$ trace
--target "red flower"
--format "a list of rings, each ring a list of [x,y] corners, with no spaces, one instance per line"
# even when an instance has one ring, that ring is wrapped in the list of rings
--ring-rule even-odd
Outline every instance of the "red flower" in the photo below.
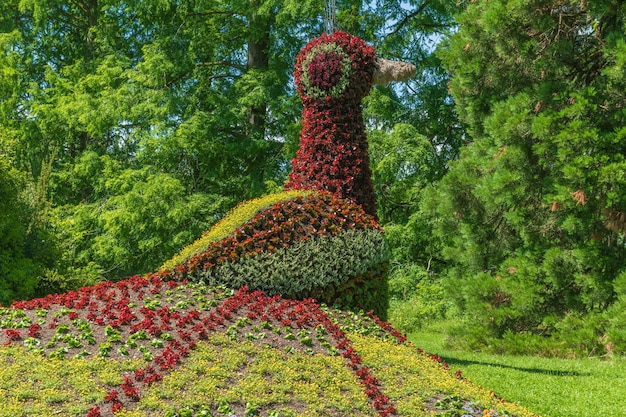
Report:
[[[161,381],[163,377],[162,374],[157,373],[153,373],[151,374],[145,378],[144,383],[148,386],[153,384],[154,383]]]
[[[113,389],[108,392],[108,394],[104,397],[104,401],[107,402],[113,402],[118,401],[118,392],[115,390]]]
[[[22,335],[20,331],[13,329],[5,329],[4,331],[6,336],[8,337],[10,341],[17,341],[22,339]]]
[[[124,381],[121,386],[121,387],[127,397],[128,397],[133,401],[138,401],[139,399],[139,390],[138,388],[134,386],[134,384],[131,379],[127,376],[124,377]]]
[[[140,381],[140,382],[144,380],[146,376],[146,373],[144,369],[140,368],[134,372],[135,381]]]
[[[28,336],[31,337],[35,338],[39,336],[39,334],[42,329],[42,328],[39,324],[35,323],[32,323],[29,327]]]
[[[100,407],[93,407],[88,410],[87,417],[101,417]]]

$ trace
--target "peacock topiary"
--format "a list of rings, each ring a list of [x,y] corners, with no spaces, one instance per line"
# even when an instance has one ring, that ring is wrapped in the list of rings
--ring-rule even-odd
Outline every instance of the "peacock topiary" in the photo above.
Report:
[[[308,43],[297,56],[295,71],[295,84],[304,105],[299,151],[292,162],[293,169],[285,186],[287,191],[240,204],[201,239],[165,265],[161,271],[179,280],[187,279],[238,288],[244,285],[251,289],[298,299],[311,298],[347,309],[370,311],[384,319],[388,304],[386,275],[388,256],[382,230],[376,220],[376,208],[361,101],[369,92],[373,82],[405,79],[414,74],[416,68],[409,64],[378,60],[374,49],[359,38],[339,31],[329,35],[325,34]]]
[[[372,416],[455,415],[536,417],[531,413],[471,384],[458,372],[453,375],[439,357],[418,352],[401,333],[382,320],[386,310],[386,251],[382,231],[375,218],[375,203],[370,181],[365,135],[360,116],[360,101],[378,75],[390,79],[383,67],[407,76],[412,68],[376,61],[373,49],[359,39],[339,32],[312,41],[299,55],[295,78],[305,106],[301,146],[285,191],[241,203],[197,241],[165,264],[158,272],[114,282],[107,281],[73,291],[14,303],[10,308],[0,308],[0,381],[9,382],[0,390],[1,416],[30,415],[39,417],[54,415],[96,417],[310,415]],[[379,317],[327,309],[311,298],[353,309],[373,310]],[[359,117],[345,118],[337,108],[347,109]]]

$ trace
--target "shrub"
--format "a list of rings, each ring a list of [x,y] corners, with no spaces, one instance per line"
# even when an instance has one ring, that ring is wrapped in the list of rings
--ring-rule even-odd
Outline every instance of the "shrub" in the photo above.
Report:
[[[102,280],[102,271],[99,265],[94,262],[91,262],[84,266],[78,267],[71,266],[67,268],[62,272],[57,269],[44,269],[35,289],[35,296],[39,297],[43,297],[49,294],[63,293],[75,289],[86,286],[93,285]]]
[[[412,263],[395,266],[389,274],[389,289],[390,305],[389,318],[396,328],[407,333],[413,332],[421,328],[426,321],[440,319],[444,317],[449,307],[449,303],[445,298],[443,286],[422,266]]]
[[[442,286],[436,283],[420,283],[417,288],[415,294],[406,299],[395,299],[391,296],[389,315],[390,322],[402,332],[409,333],[419,330],[425,325],[446,317],[450,307],[444,298],[444,291]]]
[[[617,299],[605,313],[607,331],[605,340],[604,341],[607,352],[612,354],[614,353],[622,355],[626,353],[626,272],[622,272],[615,280],[613,284]]]

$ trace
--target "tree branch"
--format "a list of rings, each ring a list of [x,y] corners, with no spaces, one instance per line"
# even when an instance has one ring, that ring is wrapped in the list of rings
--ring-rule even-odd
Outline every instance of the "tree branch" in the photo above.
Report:
[[[196,64],[196,66],[225,66],[233,68],[242,71],[242,72],[246,70],[246,67],[238,64],[227,61],[212,61],[208,62],[201,62]]]
[[[393,35],[400,31],[411,19],[417,16],[423,12],[428,5],[429,4],[429,0],[424,0],[424,2],[414,11],[405,16],[395,27],[395,28],[389,35]]]

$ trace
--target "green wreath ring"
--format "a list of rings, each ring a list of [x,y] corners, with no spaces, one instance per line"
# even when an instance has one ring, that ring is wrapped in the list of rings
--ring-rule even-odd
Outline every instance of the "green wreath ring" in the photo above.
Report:
[[[305,58],[302,64],[302,69],[301,80],[304,92],[307,96],[316,100],[324,100],[328,97],[339,98],[347,88],[350,82],[352,68],[350,56],[336,43],[324,43],[311,49]],[[328,88],[319,87],[320,81],[312,80],[309,71],[311,64],[316,62],[316,58],[320,59],[320,55],[326,57],[330,54],[335,54],[340,57],[341,73],[337,81]]]

